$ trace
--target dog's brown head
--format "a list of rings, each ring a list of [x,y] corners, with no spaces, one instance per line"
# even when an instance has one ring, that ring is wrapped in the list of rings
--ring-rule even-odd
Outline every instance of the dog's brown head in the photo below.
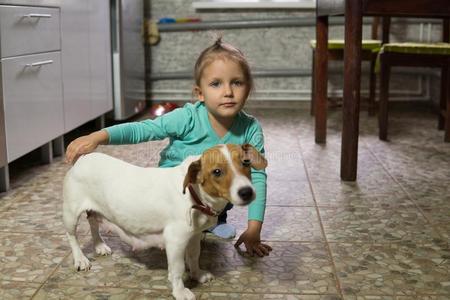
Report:
[[[206,193],[211,196],[223,198],[236,205],[248,205],[255,197],[255,191],[251,182],[251,168],[259,170],[264,169],[267,165],[266,159],[250,144],[239,145],[231,144],[219,145],[211,148],[204,152],[199,160],[192,162],[185,177],[183,186],[184,190],[189,184],[199,184]]]

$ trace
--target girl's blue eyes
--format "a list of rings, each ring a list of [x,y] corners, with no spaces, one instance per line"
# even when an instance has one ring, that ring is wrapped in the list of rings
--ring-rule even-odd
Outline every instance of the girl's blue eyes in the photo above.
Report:
[[[217,81],[215,81],[208,84],[212,87],[219,87],[221,84],[221,82]],[[240,87],[241,86],[244,84],[242,81],[233,81],[231,84],[234,86]]]

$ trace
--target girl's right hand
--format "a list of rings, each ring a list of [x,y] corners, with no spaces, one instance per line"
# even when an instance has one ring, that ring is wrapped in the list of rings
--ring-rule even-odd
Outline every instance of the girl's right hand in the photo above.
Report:
[[[68,145],[65,156],[65,162],[68,163],[74,164],[79,157],[84,154],[87,154],[92,152],[96,149],[99,144],[104,144],[108,139],[108,133],[103,130],[92,133],[93,134],[82,136],[74,140]]]

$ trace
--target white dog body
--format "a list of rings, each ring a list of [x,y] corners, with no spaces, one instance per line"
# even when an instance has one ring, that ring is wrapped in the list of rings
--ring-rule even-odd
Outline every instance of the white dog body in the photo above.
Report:
[[[63,218],[73,255],[75,268],[79,270],[90,270],[90,262],[83,254],[76,238],[76,228],[79,216],[84,212],[88,212],[88,218],[96,252],[101,255],[111,254],[111,250],[104,242],[99,233],[99,224],[104,218],[108,228],[118,233],[121,238],[136,250],[152,247],[166,248],[169,271],[169,279],[172,284],[173,294],[176,299],[195,299],[194,294],[183,285],[182,276],[185,270],[184,259],[186,253],[186,261],[192,278],[202,283],[210,280],[214,277],[208,272],[199,269],[198,261],[200,252],[200,242],[202,231],[217,223],[217,213],[222,211],[228,202],[238,205],[246,205],[254,199],[255,193],[250,181],[249,166],[243,171],[236,160],[249,160],[249,156],[261,158],[260,162],[251,163],[254,168],[265,168],[266,162],[254,148],[234,145],[221,145],[208,150],[201,156],[187,158],[181,165],[171,168],[141,168],[100,153],[92,153],[81,157],[67,174],[64,181],[63,196]],[[207,211],[193,209],[195,194]],[[240,155],[231,155],[232,151],[236,152]],[[185,192],[187,186],[191,192]]]
[[[85,211],[94,211],[100,214],[110,222],[116,225],[124,231],[136,237],[152,234],[162,234],[164,228],[175,220],[183,223],[183,227],[188,228],[187,212],[192,205],[189,194],[183,194],[183,181],[189,166],[189,162],[195,161],[195,157],[190,157],[180,166],[173,168],[141,168],[101,153],[91,153],[80,158],[72,169],[67,174],[64,191],[70,193],[72,189],[79,195],[87,195],[88,199],[79,198],[76,203],[70,202],[71,210],[77,210],[81,208]],[[151,211],[151,216],[147,213]]]

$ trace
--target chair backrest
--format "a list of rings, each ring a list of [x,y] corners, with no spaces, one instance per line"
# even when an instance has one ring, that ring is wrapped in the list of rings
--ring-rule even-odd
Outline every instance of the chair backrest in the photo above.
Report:
[[[378,32],[380,24],[380,17],[373,17],[373,20],[371,28],[371,39],[374,40],[378,40]]]
[[[390,17],[383,17],[382,20],[382,36],[381,41],[382,39],[382,44],[390,43],[389,42],[389,35],[390,31],[391,19]]]
[[[382,44],[389,43],[389,36],[391,21],[390,17],[383,17],[382,20]],[[446,43],[450,43],[450,19],[448,18],[443,19],[443,20],[442,41]]]

